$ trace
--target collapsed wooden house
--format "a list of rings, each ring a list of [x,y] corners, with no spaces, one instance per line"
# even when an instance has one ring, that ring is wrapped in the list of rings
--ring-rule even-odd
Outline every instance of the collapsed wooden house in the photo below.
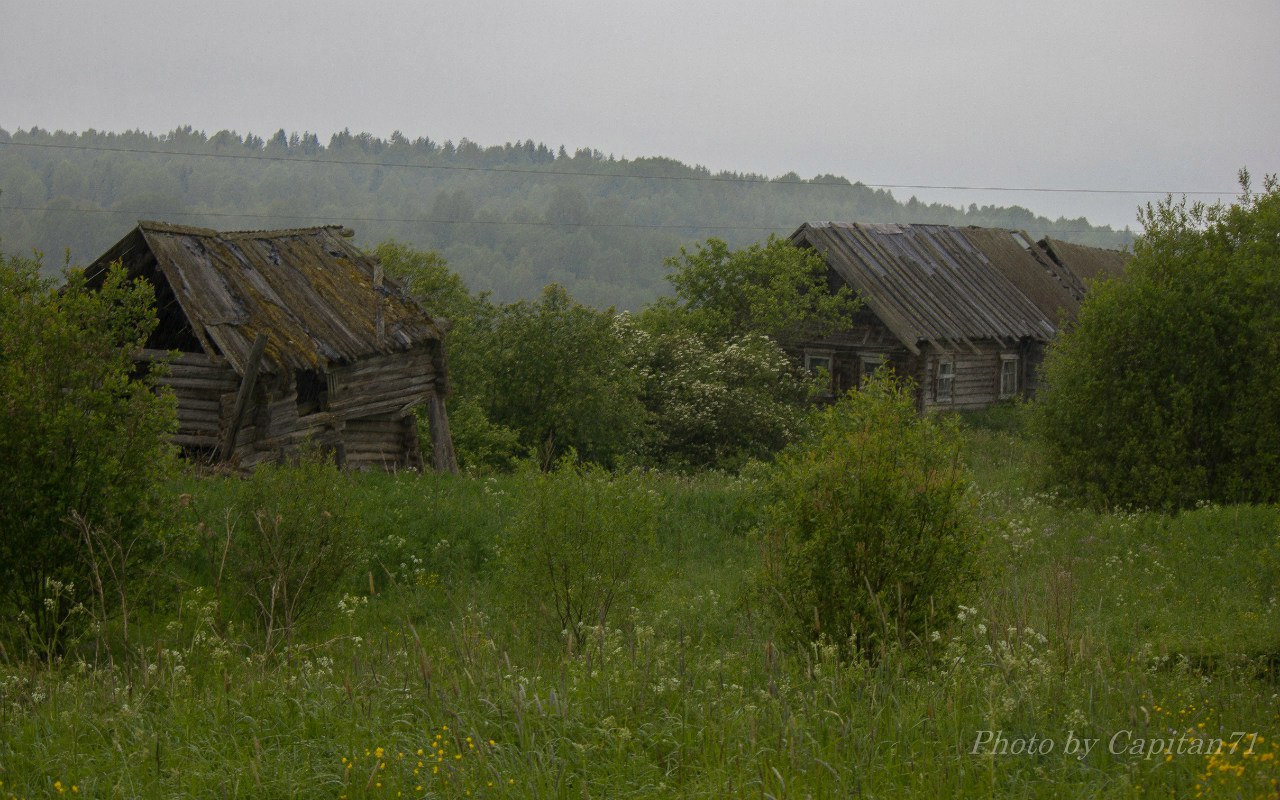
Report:
[[[798,349],[809,369],[825,369],[831,374],[833,395],[858,386],[869,374],[885,365],[917,382],[919,410],[983,408],[1003,399],[1032,394],[1046,343],[1075,318],[1090,280],[1121,274],[1128,254],[1045,239],[1035,241],[1023,231],[919,224],[804,223],[790,238],[797,246],[815,248],[825,256],[832,288],[847,283],[864,302],[850,329],[799,344]]]
[[[225,232],[144,221],[85,270],[90,283],[100,283],[111,263],[120,262],[131,277],[146,279],[154,288],[159,325],[138,357],[139,362],[169,361],[168,373],[160,381],[177,395],[178,427],[175,441],[191,459],[248,469],[264,461],[286,459],[307,441],[332,452],[340,464],[351,469],[423,467],[415,409],[426,404],[429,411],[434,468],[456,470],[444,402],[448,389],[442,325],[428,316],[400,285],[384,275],[380,263],[348,242],[352,232],[339,226],[270,231]]]

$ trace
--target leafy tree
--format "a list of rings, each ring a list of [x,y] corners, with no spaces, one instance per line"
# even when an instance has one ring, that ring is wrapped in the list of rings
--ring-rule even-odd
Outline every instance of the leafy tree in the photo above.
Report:
[[[475,472],[512,470],[521,454],[520,441],[517,431],[489,419],[486,410],[490,404],[475,392],[491,387],[487,376],[488,362],[483,356],[497,310],[485,295],[473,296],[460,277],[449,269],[445,260],[435,251],[422,251],[397,242],[386,242],[373,251],[388,273],[405,281],[408,289],[430,315],[445,322],[449,377],[453,392],[449,407],[450,423],[455,451],[461,468]],[[430,428],[424,410],[420,410],[420,432],[429,438]]]
[[[858,304],[851,289],[843,284],[834,290],[828,283],[828,267],[819,252],[794,247],[789,241],[771,235],[763,245],[759,243],[734,251],[722,240],[711,238],[691,252],[682,247],[679,256],[665,260],[672,272],[668,277],[693,329],[721,340],[759,332],[785,345],[840,328],[849,321]]]
[[[480,312],[480,306],[483,301],[472,296],[463,280],[448,268],[447,261],[436,252],[420,250],[393,240],[379,245],[371,251],[383,266],[387,273],[404,281],[408,290],[434,318],[445,320],[452,331],[473,321]]]
[[[959,460],[959,438],[953,420],[917,414],[911,390],[883,375],[818,413],[811,436],[784,451],[767,473],[763,580],[771,606],[780,601],[791,629],[802,639],[827,638],[870,654],[889,641],[900,643],[924,636],[951,616],[973,580],[978,533],[967,491],[970,481]]]
[[[1071,497],[1092,505],[1176,509],[1204,500],[1219,502],[1273,502],[1280,499],[1280,267],[1280,188],[1274,176],[1267,178],[1263,195],[1250,194],[1247,171],[1240,174],[1245,195],[1235,205],[1206,207],[1168,200],[1144,209],[1144,230],[1124,278],[1095,286],[1084,303],[1075,327],[1052,347],[1044,367],[1046,385],[1036,404],[1035,426],[1046,443],[1048,478]]]
[[[538,450],[547,467],[570,449],[586,460],[610,465],[632,449],[646,427],[645,411],[639,400],[640,376],[628,368],[626,348],[617,328],[617,316],[611,311],[598,311],[574,302],[561,286],[549,285],[538,302],[522,301],[498,308],[487,328],[477,333],[470,358],[476,359],[477,383],[468,390],[485,403],[487,418],[517,432],[522,448]]]
[[[89,289],[82,273],[73,270],[61,291],[39,276],[38,261],[7,257],[0,266],[0,404],[5,422],[0,427],[0,582],[0,601],[23,611],[38,634],[58,625],[41,599],[52,585],[75,585],[73,600],[88,599],[89,567],[76,527],[128,537],[145,528],[159,511],[157,487],[173,465],[169,436],[177,425],[172,395],[158,391],[149,377],[136,378],[132,357],[156,325],[152,291],[146,284],[129,282],[118,267],[111,269],[99,291]],[[135,557],[159,548],[158,536],[137,543]]]
[[[654,428],[643,444],[647,461],[664,467],[738,469],[751,459],[764,459],[785,445],[801,429],[809,394],[808,379],[773,341],[762,334],[745,334],[720,342],[682,328],[648,332],[633,324],[629,336],[637,369],[644,378],[643,400]]]
[[[766,457],[786,444],[800,428],[810,391],[809,381],[781,346],[846,325],[858,304],[847,285],[833,291],[827,280],[828,269],[821,255],[773,237],[734,252],[722,240],[710,239],[692,252],[682,248],[680,256],[666,259],[677,297],[656,302],[638,316],[636,330],[639,337],[635,357],[646,382],[644,400],[654,422],[654,434],[645,444],[649,461],[669,466],[738,469],[749,459]]]

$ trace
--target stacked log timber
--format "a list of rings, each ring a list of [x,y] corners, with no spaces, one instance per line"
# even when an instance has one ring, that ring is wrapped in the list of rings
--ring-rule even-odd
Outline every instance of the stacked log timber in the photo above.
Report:
[[[172,389],[178,400],[179,427],[174,440],[192,459],[203,462],[224,461],[246,471],[261,463],[283,460],[306,444],[330,451],[343,466],[352,469],[419,469],[423,468],[415,408],[434,403],[443,408],[436,357],[429,346],[408,351],[371,357],[352,364],[334,366],[327,372],[327,395],[322,403],[306,402],[309,413],[300,413],[297,375],[260,374],[251,382],[240,377],[225,360],[200,353],[175,353],[147,349],[138,355],[139,363],[167,362],[167,371],[157,382]],[[437,467],[457,470],[455,462]]]

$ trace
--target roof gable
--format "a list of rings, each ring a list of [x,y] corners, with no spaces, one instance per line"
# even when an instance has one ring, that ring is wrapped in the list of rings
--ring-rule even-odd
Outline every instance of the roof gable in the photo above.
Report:
[[[156,270],[165,276],[195,336],[208,353],[221,352],[238,372],[244,372],[257,333],[269,334],[263,369],[272,372],[284,369],[316,369],[374,354],[400,351],[443,336],[439,325],[395,282],[384,278],[376,261],[351,245],[340,226],[270,231],[221,232],[205,229],[145,221],[87,269],[91,279],[113,261],[122,260],[134,276]]]

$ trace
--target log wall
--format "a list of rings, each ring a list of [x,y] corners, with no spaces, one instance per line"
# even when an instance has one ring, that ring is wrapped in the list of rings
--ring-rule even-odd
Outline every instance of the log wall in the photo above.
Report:
[[[427,403],[438,392],[443,396],[443,380],[430,347],[422,347],[406,352],[370,357],[351,364],[334,366],[327,372],[327,394],[318,402],[309,397],[300,415],[296,375],[261,374],[228,459],[217,452],[228,427],[242,378],[222,359],[199,353],[184,353],[170,360],[166,351],[144,351],[138,361],[169,359],[169,374],[159,381],[173,389],[177,399],[179,428],[173,440],[196,460],[226,460],[242,469],[293,457],[307,441],[329,450],[347,467],[354,469],[402,469],[423,467],[414,409]]]
[[[1014,343],[983,340],[942,350],[926,343],[920,343],[921,355],[915,355],[893,337],[886,327],[874,320],[860,320],[859,324],[849,330],[808,342],[792,351],[799,357],[807,354],[831,357],[832,395],[837,396],[859,385],[865,377],[864,359],[882,358],[898,375],[911,378],[917,382],[917,404],[920,411],[971,410],[987,407],[1000,400],[1000,375],[1002,355],[1015,354],[1019,357],[1019,396],[1031,396],[1036,388],[1037,372],[1044,353],[1044,344],[1033,341]],[[938,363],[943,358],[951,358],[954,368],[951,400],[939,400],[936,380]]]
[[[172,389],[177,401],[178,429],[172,441],[190,453],[206,456],[218,447],[222,421],[224,417],[222,397],[229,392],[233,397],[239,385],[240,378],[224,360],[211,358],[202,353],[183,353],[171,359],[168,351],[144,350],[138,358],[138,362],[149,363],[159,360],[168,360],[167,374],[157,382]]]

